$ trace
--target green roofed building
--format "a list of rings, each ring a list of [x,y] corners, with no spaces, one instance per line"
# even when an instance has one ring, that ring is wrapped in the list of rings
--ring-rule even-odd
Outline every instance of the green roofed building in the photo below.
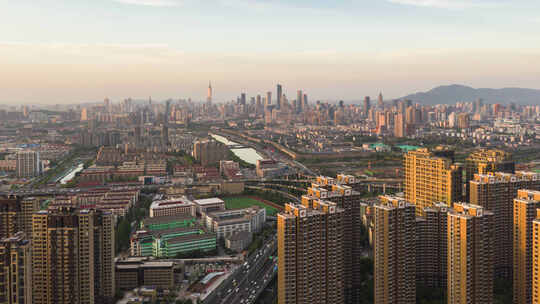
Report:
[[[175,257],[178,253],[186,253],[199,250],[208,252],[216,249],[216,234],[208,231],[203,227],[198,224],[195,218],[187,216],[168,216],[162,217],[147,218],[143,220],[140,229],[133,234],[131,238],[131,256]]]
[[[417,150],[421,147],[418,146],[406,145],[399,145],[398,148],[400,148],[402,152],[416,151]]]
[[[181,215],[176,216],[170,216],[147,218],[142,221],[140,228],[144,230],[158,231],[160,230],[176,228],[181,227],[193,227],[196,223],[196,218],[189,216]]]

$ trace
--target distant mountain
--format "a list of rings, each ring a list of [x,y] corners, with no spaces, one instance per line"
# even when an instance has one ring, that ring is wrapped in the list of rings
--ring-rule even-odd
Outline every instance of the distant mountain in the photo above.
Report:
[[[423,104],[453,104],[460,101],[473,101],[482,98],[485,103],[496,103],[507,104],[513,102],[517,104],[524,104],[535,105],[540,104],[540,90],[521,88],[506,88],[498,89],[482,88],[476,89],[471,87],[460,85],[449,85],[445,86],[439,86],[427,92],[419,92],[400,98],[401,99],[408,99]]]

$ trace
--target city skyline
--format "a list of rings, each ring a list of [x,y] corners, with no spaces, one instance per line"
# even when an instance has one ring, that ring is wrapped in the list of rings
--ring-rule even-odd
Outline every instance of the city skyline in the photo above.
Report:
[[[357,100],[367,92],[382,92],[391,99],[445,84],[460,83],[476,87],[521,87],[538,88],[536,71],[540,65],[537,39],[539,19],[534,13],[540,5],[532,1],[495,1],[391,0],[368,4],[364,1],[339,1],[328,4],[322,1],[265,1],[219,0],[206,2],[163,0],[102,0],[90,2],[73,1],[51,4],[47,1],[0,4],[6,26],[0,29],[0,66],[4,72],[0,77],[0,104],[32,103],[47,104],[63,104],[99,101],[107,96],[114,100],[152,96],[157,100],[182,97],[205,101],[208,79],[215,85],[214,100],[219,101],[232,100],[240,91],[265,93],[278,82],[284,84],[289,98],[300,88],[317,100]]]
[[[0,181],[0,304],[122,304],[126,303],[211,304],[447,304],[540,303],[540,39],[540,1],[524,0],[71,0],[0,1]]]

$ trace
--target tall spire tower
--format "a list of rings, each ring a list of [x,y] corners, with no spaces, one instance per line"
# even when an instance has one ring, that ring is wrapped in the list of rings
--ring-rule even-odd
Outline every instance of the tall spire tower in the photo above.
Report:
[[[212,92],[213,94],[212,89],[211,82],[209,82],[208,91],[207,99],[207,103],[210,104],[212,103]]]
[[[378,108],[380,109],[384,109],[384,104],[382,92],[381,91],[378,97]]]

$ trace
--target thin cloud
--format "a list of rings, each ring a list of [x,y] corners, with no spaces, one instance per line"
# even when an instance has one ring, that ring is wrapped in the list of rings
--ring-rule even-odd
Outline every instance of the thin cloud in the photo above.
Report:
[[[476,1],[454,0],[386,0],[389,2],[397,4],[417,6],[424,7],[429,7],[451,9],[460,9],[480,7],[491,7],[498,6],[501,4],[494,2],[479,0],[481,1]]]
[[[137,5],[144,6],[165,7],[178,6],[182,4],[182,0],[113,0],[113,1],[124,4]]]

